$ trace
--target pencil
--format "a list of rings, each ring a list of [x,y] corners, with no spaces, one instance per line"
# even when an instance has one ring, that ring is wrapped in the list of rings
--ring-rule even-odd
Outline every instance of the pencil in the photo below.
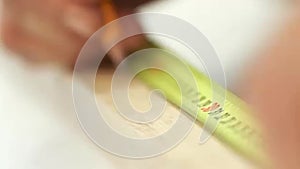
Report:
[[[112,21],[118,19],[118,16],[116,8],[112,1],[113,0],[101,0],[100,6],[101,14],[102,12],[103,25],[107,24]],[[123,59],[125,56],[124,51],[121,46],[115,46],[110,50],[109,55],[114,65],[116,66],[120,63],[121,63]],[[106,33],[104,37],[101,37],[104,44],[110,41],[115,40],[120,37],[121,31],[119,25],[115,24],[115,26],[110,28],[108,33]]]

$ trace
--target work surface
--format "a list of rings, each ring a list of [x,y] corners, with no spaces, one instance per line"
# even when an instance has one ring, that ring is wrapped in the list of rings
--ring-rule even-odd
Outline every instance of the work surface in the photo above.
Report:
[[[2,100],[1,124],[3,128],[1,143],[3,150],[1,156],[2,165],[6,164],[12,168],[31,169],[50,168],[70,168],[75,169],[90,168],[94,169],[107,168],[123,168],[133,169],[146,168],[179,169],[187,167],[192,169],[201,167],[210,169],[225,168],[253,168],[254,166],[231,151],[213,138],[209,139],[205,144],[199,145],[199,139],[200,129],[199,125],[195,125],[188,136],[176,147],[170,151],[154,158],[147,159],[133,160],[117,157],[104,151],[93,143],[82,130],[78,122],[73,105],[70,74],[66,74],[62,76],[63,72],[57,71],[48,72],[52,68],[39,69],[40,71],[33,78],[31,73],[15,71],[13,74],[15,80],[9,79],[6,84],[2,84],[2,88],[6,89],[1,93],[9,97]],[[102,73],[101,82],[96,83],[96,98],[101,98],[110,111],[105,112],[104,116],[107,121],[112,127],[126,135],[144,138],[148,136],[154,136],[163,132],[168,129],[179,113],[177,108],[168,105],[161,120],[160,118],[153,125],[137,125],[127,121],[114,111],[110,94],[109,85],[111,73],[109,70]],[[146,109],[149,105],[148,101],[145,96],[149,94],[147,88],[142,84],[133,82],[131,96],[133,104],[140,109]],[[7,71],[11,71],[17,69],[12,65],[6,65]],[[12,101],[16,102],[18,106],[10,106]],[[30,80],[31,85],[24,83],[28,80]],[[19,64],[20,68],[27,65]],[[32,68],[30,72],[38,69]],[[21,92],[23,94],[16,98]],[[47,77],[43,76],[45,73]]]
[[[113,160],[116,167],[119,168],[137,169],[142,168],[177,169],[188,168],[192,169],[201,168],[255,168],[251,163],[240,157],[214,138],[209,139],[205,144],[199,144],[199,140],[201,129],[199,123],[195,123],[191,131],[183,141],[177,146],[168,152],[152,158],[146,159],[132,160],[124,158],[119,158],[109,155],[109,158]],[[133,122],[131,122],[118,113],[115,108],[111,93],[111,86],[112,70],[101,70],[96,83],[96,92],[97,98],[107,105],[111,111],[103,112],[102,115],[108,124],[117,132],[127,137],[145,139],[157,136],[165,132],[174,125],[180,113],[179,109],[169,103],[168,104],[158,119],[152,122],[144,124],[140,124]],[[134,107],[141,112],[148,110],[151,106],[149,100],[150,89],[143,83],[135,79],[132,82],[128,92],[129,99]],[[118,87],[113,89],[118,90]],[[157,146],[162,146],[158,144]]]

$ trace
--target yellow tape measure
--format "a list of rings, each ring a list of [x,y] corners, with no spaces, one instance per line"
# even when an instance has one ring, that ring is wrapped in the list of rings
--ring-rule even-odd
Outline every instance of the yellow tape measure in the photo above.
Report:
[[[196,117],[196,118],[202,125],[210,118],[218,121],[217,125],[213,134],[219,140],[247,158],[256,162],[264,165],[268,163],[268,161],[262,147],[262,141],[258,125],[255,122],[251,116],[249,109],[243,101],[232,93],[222,88],[202,73],[198,71],[195,67],[188,65],[188,67],[192,73],[198,89],[193,88],[190,84],[193,82],[186,81],[186,74],[183,73],[181,63],[178,63],[178,59],[174,59],[174,55],[163,53],[158,61],[156,56],[155,59],[146,59],[142,56],[134,61],[134,65],[130,65],[136,68],[145,64],[153,65],[157,64],[159,68],[163,65],[168,67],[168,70],[171,70],[173,74],[176,74],[176,79],[166,72],[165,71],[153,68],[144,70],[136,76],[152,88],[162,90],[167,100],[180,108],[189,114]],[[213,98],[214,92],[211,86],[217,86],[218,90],[225,93],[225,97],[223,103],[215,102]],[[183,92],[178,86],[178,82],[184,83],[183,89],[187,92]],[[198,107],[198,112],[194,112],[194,107]],[[181,102],[184,97],[185,101]]]

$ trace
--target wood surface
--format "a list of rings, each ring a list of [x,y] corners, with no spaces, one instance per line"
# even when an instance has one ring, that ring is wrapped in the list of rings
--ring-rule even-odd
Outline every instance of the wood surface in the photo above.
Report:
[[[199,138],[201,130],[201,124],[195,123],[191,131],[185,139],[177,146],[168,152],[153,158],[136,160],[132,159],[117,157],[107,152],[107,158],[111,159],[116,167],[116,168],[129,169],[183,169],[181,168],[197,169],[201,168],[208,169],[220,169],[224,168],[245,169],[255,168],[255,165],[240,156],[224,145],[213,137],[203,144],[199,144]],[[119,114],[116,111],[111,94],[111,79],[113,74],[113,70],[103,69],[99,71],[99,75],[96,81],[96,98],[99,98],[113,111],[104,113],[102,114],[108,124],[121,134],[131,137],[140,138],[154,137],[161,134],[169,129],[176,120],[180,112],[178,108],[169,103],[167,105],[162,115],[155,121],[148,124],[138,124],[128,121]],[[150,108],[149,97],[150,89],[138,80],[133,80],[129,89],[129,97],[133,105],[137,110],[144,111]]]

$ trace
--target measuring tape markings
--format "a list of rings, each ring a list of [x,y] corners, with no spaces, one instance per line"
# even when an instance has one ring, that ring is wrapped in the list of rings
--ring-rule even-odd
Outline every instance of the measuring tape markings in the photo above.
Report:
[[[165,61],[170,56],[162,56],[163,58],[161,62],[157,61],[152,61],[161,64],[168,64],[169,67],[174,67],[179,79],[174,79],[167,73],[161,70],[155,69],[146,69],[136,76],[152,88],[159,89],[164,93],[167,100],[185,111],[192,116],[195,116],[198,121],[203,125],[209,117],[219,122],[213,134],[224,143],[228,145],[239,153],[247,157],[256,162],[263,164],[268,161],[262,149],[262,141],[260,133],[258,132],[257,125],[249,114],[250,112],[244,102],[230,92],[222,88],[221,90],[225,91],[226,98],[223,106],[217,102],[213,102],[212,98],[213,94],[218,95],[218,93],[212,93],[212,85],[214,85],[220,89],[221,87],[213,82],[211,83],[210,79],[198,71],[193,67],[189,65],[189,67],[195,79],[198,89],[195,90],[189,83],[185,81],[184,76],[180,74],[180,68],[176,67],[178,65],[172,63],[172,59]],[[185,85],[183,89],[185,91],[181,91],[176,81],[180,81]],[[198,112],[195,112],[195,107],[197,107]],[[186,102],[181,103],[184,99]]]

